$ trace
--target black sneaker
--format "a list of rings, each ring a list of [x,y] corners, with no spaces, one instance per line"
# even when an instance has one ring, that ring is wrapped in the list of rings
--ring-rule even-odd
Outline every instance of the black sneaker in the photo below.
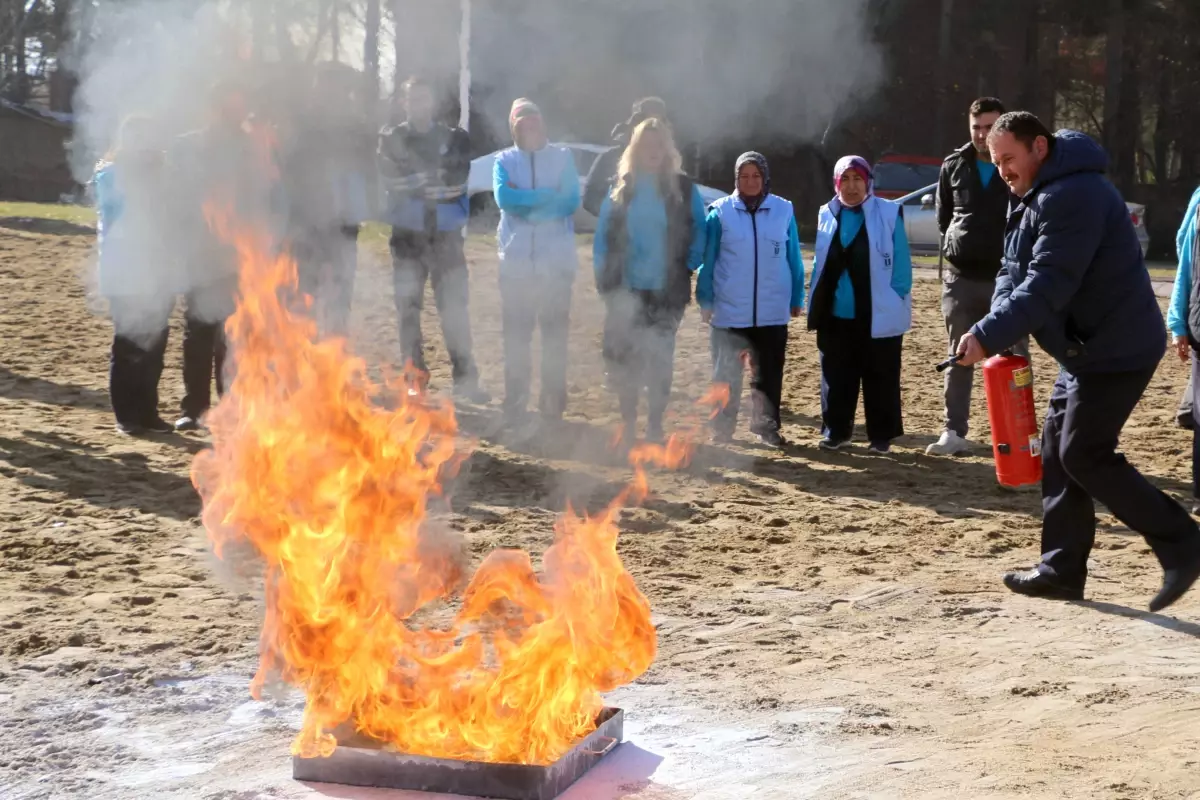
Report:
[[[839,452],[843,450],[849,445],[849,441],[845,440],[837,440],[827,437],[820,441],[819,445],[819,449],[829,452]]]
[[[883,442],[872,442],[868,448],[868,453],[879,455],[889,454],[891,447],[891,443],[885,441]]]
[[[175,422],[174,429],[179,432],[194,432],[203,430],[203,427],[198,417],[188,415],[184,415]]]
[[[779,431],[775,429],[767,429],[757,434],[761,443],[766,446],[776,449],[781,449],[787,444]]]
[[[165,434],[174,433],[176,429],[174,425],[157,416],[153,417],[141,425],[145,432],[157,434]]]
[[[714,429],[711,438],[711,442],[716,445],[725,445],[734,444],[734,430]]]
[[[118,432],[124,435],[136,437],[144,435],[146,431],[145,427],[139,424],[117,421],[115,427]]]
[[[651,443],[660,444],[666,440],[665,432],[661,424],[649,424],[646,433],[646,441]]]
[[[491,394],[481,388],[477,382],[466,382],[455,386],[453,390],[453,398],[478,405],[486,405],[490,403],[492,399]]]

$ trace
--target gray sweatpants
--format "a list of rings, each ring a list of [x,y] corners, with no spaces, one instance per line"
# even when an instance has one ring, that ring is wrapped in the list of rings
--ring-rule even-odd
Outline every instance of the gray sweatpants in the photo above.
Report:
[[[966,278],[948,271],[944,279],[942,299],[942,309],[948,335],[948,355],[953,355],[962,336],[990,312],[995,281]],[[952,431],[965,438],[969,429],[970,404],[973,385],[974,367],[953,366],[945,372],[945,406],[946,412],[945,429]],[[1024,339],[1011,349],[1014,353],[1029,358],[1028,340]]]

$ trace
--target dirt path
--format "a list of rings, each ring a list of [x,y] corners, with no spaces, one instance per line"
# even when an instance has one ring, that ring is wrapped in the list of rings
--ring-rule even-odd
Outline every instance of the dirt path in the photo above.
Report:
[[[787,372],[785,432],[796,444],[781,456],[748,445],[701,447],[689,470],[654,476],[655,498],[622,518],[621,554],[656,610],[661,653],[649,673],[613,698],[629,710],[628,744],[570,797],[659,799],[917,797],[1200,798],[1200,594],[1189,597],[1165,617],[1142,612],[1160,576],[1143,542],[1103,514],[1087,604],[1038,603],[1011,596],[997,582],[1003,570],[1032,562],[1038,538],[1039,497],[997,489],[986,447],[973,458],[942,462],[921,454],[941,427],[940,381],[931,368],[944,348],[936,285],[921,281],[916,288],[916,329],[906,342],[905,397],[908,436],[890,457],[869,458],[863,445],[834,456],[816,450],[818,405],[815,340],[794,325]],[[247,698],[261,608],[258,590],[209,557],[187,471],[202,438],[127,439],[113,432],[106,396],[107,324],[89,311],[80,273],[90,251],[89,236],[0,229],[0,686],[0,797],[199,798],[385,797],[380,793],[299,786],[288,779],[287,748],[300,708],[294,692],[260,704]],[[600,311],[586,275],[580,275],[573,319],[569,430],[553,440],[517,446],[496,433],[496,409],[463,409],[462,424],[481,444],[456,485],[446,523],[467,532],[476,558],[501,545],[543,550],[565,501],[593,507],[612,497],[629,473],[606,449],[617,405],[600,387]],[[1188,493],[1190,436],[1171,424],[1185,371],[1167,359],[1124,435],[1127,454],[1168,492]],[[396,335],[388,269],[367,252],[356,289],[355,346],[373,363],[394,362]],[[472,261],[475,334],[485,385],[498,394],[502,381],[494,260],[476,245]],[[693,308],[682,326],[674,407],[684,411],[708,381],[708,339]],[[163,383],[164,411],[179,402],[178,329]],[[432,315],[427,324],[438,386],[450,380]],[[988,441],[981,395],[976,398],[974,439]],[[1044,402],[1051,368],[1043,355],[1038,391]]]

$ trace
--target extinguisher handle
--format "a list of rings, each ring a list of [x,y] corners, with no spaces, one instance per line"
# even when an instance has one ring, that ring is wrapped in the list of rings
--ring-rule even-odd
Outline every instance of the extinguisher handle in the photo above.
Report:
[[[940,373],[945,371],[952,366],[958,363],[961,357],[957,354],[936,365],[936,371]]]

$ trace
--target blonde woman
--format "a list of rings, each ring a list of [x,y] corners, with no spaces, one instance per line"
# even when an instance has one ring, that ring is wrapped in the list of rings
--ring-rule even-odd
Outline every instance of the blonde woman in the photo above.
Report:
[[[620,161],[616,185],[601,207],[594,239],[594,267],[597,287],[607,307],[603,348],[611,383],[618,394],[626,442],[635,437],[640,391],[647,388],[648,412],[647,439],[660,440],[663,436],[663,419],[671,389],[676,331],[692,294],[691,275],[703,259],[705,240],[705,206],[694,184],[681,170],[681,159],[668,126],[659,119],[648,119],[637,126]]]

